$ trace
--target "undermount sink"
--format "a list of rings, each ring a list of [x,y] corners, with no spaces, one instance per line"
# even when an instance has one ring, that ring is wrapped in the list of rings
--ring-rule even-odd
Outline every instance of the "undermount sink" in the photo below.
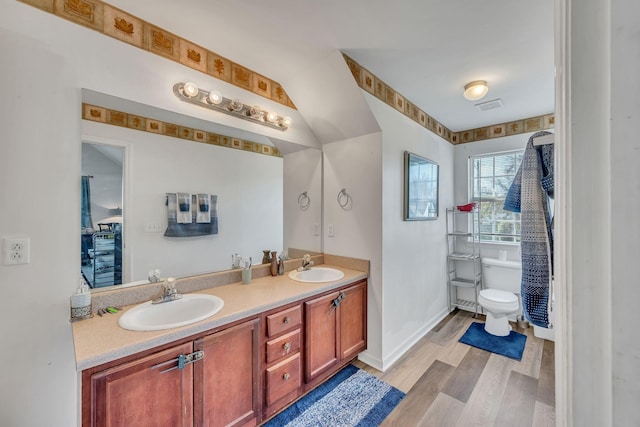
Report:
[[[308,270],[299,271],[294,270],[289,273],[289,278],[300,282],[317,283],[328,282],[338,280],[344,277],[344,273],[339,270],[327,267],[313,267]]]
[[[158,304],[154,304],[150,301],[140,304],[125,312],[120,318],[118,322],[119,326],[125,329],[137,331],[151,331],[168,329],[188,325],[205,319],[219,312],[224,307],[224,301],[217,296],[204,294],[184,294],[181,299]]]

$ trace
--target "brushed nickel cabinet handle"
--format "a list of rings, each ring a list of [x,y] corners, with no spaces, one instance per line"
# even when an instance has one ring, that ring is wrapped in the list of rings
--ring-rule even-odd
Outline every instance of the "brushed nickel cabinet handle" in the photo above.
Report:
[[[289,324],[290,322],[290,318],[291,317],[287,316],[283,319],[283,323],[285,324]]]
[[[284,375],[283,373],[283,380],[285,380],[286,381],[290,379],[290,375],[289,373],[285,373]]]
[[[287,352],[289,352],[291,349],[291,343],[288,342],[283,345],[283,349]]]

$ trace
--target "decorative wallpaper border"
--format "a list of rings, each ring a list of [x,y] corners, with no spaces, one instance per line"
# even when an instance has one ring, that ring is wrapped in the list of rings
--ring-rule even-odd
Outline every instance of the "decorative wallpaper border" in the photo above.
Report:
[[[489,139],[554,128],[555,118],[553,113],[545,115],[499,124],[457,132],[453,132],[441,123],[409,101],[408,98],[393,89],[372,73],[363,67],[350,57],[343,53],[344,58],[353,76],[360,88],[365,90],[417,123],[455,145]]]
[[[283,157],[276,147],[196,129],[154,119],[123,112],[89,104],[83,102],[82,109],[82,118],[91,121],[128,128],[134,130],[147,132],[212,145],[241,150],[274,157]]]
[[[291,108],[297,109],[280,84],[258,73],[176,35],[99,0],[17,0],[32,6],[126,43],[176,62]]]

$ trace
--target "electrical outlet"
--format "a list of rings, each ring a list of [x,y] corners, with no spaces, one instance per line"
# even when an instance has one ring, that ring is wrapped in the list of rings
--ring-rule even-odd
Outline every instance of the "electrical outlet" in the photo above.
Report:
[[[315,223],[313,226],[313,233],[315,236],[319,236],[320,234],[320,228],[319,224]]]
[[[11,237],[3,239],[3,264],[7,265],[29,264],[30,260],[30,239],[27,237]]]
[[[334,237],[335,233],[335,231],[334,224],[328,224],[328,236],[330,237]]]

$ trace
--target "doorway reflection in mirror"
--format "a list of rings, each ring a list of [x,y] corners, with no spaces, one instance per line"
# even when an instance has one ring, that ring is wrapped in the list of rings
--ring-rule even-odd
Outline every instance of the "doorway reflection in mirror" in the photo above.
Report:
[[[123,172],[124,148],[83,142],[82,147],[81,211],[81,274],[92,289],[121,284],[123,280],[123,265],[122,258],[123,242],[122,238],[123,226],[122,212],[123,200]]]

